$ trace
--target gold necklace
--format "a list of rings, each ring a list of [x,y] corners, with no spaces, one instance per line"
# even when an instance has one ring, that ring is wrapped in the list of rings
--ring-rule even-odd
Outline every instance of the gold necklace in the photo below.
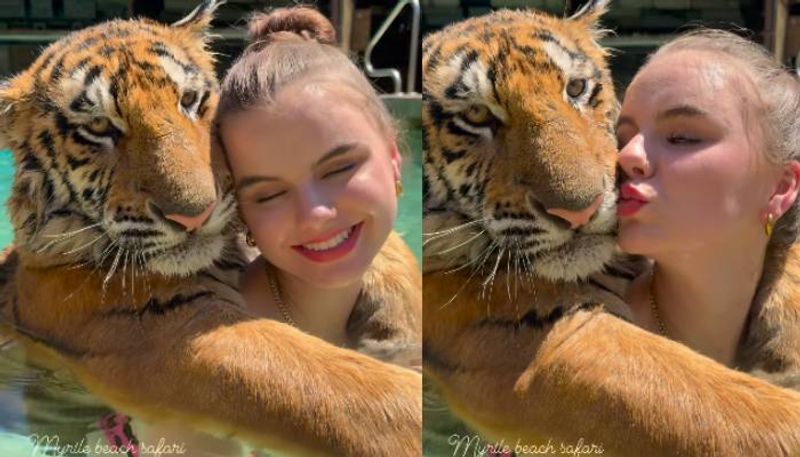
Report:
[[[265,268],[268,279],[274,302],[277,306],[280,313],[283,319],[290,325],[297,328],[298,326],[294,320],[289,313],[286,305],[282,299],[277,281],[273,274]]]
[[[655,296],[654,281],[654,274],[655,266],[654,264],[650,271],[649,284],[649,301],[652,314],[656,322],[657,328],[660,335],[665,337],[670,338],[669,334],[667,330],[666,326],[661,318]]]

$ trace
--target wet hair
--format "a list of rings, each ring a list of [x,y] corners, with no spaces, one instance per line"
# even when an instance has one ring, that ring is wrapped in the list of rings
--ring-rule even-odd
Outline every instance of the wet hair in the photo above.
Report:
[[[315,85],[337,92],[364,110],[388,138],[395,141],[397,137],[397,129],[391,115],[371,84],[355,64],[337,47],[334,27],[328,19],[315,9],[307,6],[274,9],[268,13],[258,13],[252,16],[248,22],[250,43],[242,55],[232,66],[223,80],[217,114],[217,125],[228,115],[254,108],[268,108],[274,105],[278,92],[294,84]]]
[[[795,160],[800,161],[800,82],[795,74],[782,66],[761,45],[727,31],[712,29],[699,29],[685,33],[661,47],[650,57],[649,61],[666,54],[681,51],[696,51],[713,53],[733,64],[738,75],[743,78],[746,86],[742,92],[744,106],[754,111],[762,135],[763,143],[760,148],[768,161],[780,165]],[[776,246],[786,246],[794,243],[800,230],[800,197],[777,222],[769,245]]]

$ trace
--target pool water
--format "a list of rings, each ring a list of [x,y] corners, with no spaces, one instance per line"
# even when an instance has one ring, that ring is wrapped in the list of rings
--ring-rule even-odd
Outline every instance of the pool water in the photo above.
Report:
[[[0,206],[0,250],[12,242],[13,238],[13,233],[11,224],[7,212],[7,207],[5,203],[9,196],[14,173],[13,158],[10,151],[6,150],[0,150],[0,202],[2,203]]]
[[[400,197],[398,215],[395,226],[396,230],[402,235],[413,251],[418,259],[422,259],[422,130],[413,130],[406,136],[409,152],[404,158],[402,173],[403,193]]]

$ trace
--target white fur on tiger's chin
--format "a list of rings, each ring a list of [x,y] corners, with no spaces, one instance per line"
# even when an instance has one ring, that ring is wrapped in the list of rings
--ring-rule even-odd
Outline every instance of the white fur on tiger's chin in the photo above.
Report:
[[[151,259],[147,263],[147,268],[154,272],[167,276],[189,276],[212,265],[214,261],[222,256],[226,241],[219,235],[218,237],[207,237],[193,238],[191,242]]]
[[[551,280],[572,282],[602,271],[603,267],[611,261],[615,251],[616,241],[612,236],[600,234],[581,234],[574,237],[570,242],[540,256],[532,263],[534,272],[541,277]]]

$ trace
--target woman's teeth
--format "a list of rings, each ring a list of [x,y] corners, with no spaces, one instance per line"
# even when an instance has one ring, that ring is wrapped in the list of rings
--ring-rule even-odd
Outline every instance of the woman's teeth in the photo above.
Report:
[[[305,249],[315,251],[323,251],[331,249],[336,247],[348,239],[351,234],[353,230],[352,226],[327,240],[319,243],[305,244],[301,246]]]

